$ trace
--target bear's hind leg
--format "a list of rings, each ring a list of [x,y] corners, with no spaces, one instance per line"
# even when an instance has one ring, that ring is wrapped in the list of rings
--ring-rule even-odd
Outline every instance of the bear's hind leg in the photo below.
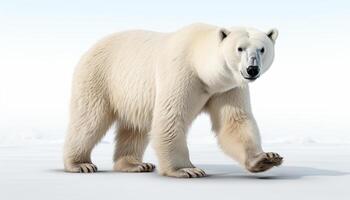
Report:
[[[90,156],[93,148],[101,139],[103,137],[113,121],[113,117],[107,104],[100,100],[101,101],[90,102],[86,104],[73,104],[71,111],[71,116],[68,133],[65,141],[64,148],[64,165],[65,171],[70,172],[80,172],[87,173],[96,172],[97,168],[91,161]],[[83,105],[85,106],[78,106]]]
[[[116,134],[116,148],[114,156],[114,171],[133,172],[150,172],[155,169],[155,165],[148,163],[143,163],[142,160],[144,152],[149,142],[148,133],[143,131],[132,129],[122,125],[118,128],[118,132]]]

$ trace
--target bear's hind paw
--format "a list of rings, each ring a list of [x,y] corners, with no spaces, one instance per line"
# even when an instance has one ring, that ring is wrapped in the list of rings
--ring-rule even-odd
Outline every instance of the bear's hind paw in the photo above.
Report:
[[[97,172],[98,169],[97,169],[96,165],[95,165],[91,163],[82,163],[78,164],[75,164],[69,167],[66,167],[65,171],[69,172],[78,173],[92,173]]]

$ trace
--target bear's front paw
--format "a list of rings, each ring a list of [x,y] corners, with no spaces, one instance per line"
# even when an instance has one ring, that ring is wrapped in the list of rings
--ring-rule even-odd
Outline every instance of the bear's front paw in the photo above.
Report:
[[[115,172],[116,171],[127,172],[150,172],[154,171],[155,167],[155,165],[151,163],[123,163],[117,162],[114,167]]]
[[[267,152],[269,153],[262,153],[255,157],[249,160],[248,161],[246,165],[247,170],[254,173],[261,172],[265,171],[275,166],[277,166],[281,165],[283,161],[283,156],[282,158],[279,154],[271,152]]]
[[[161,173],[163,174],[163,175],[172,177],[183,178],[196,178],[203,177],[207,176],[205,172],[203,170],[199,168],[194,167],[192,168],[183,168],[176,170],[168,172]]]

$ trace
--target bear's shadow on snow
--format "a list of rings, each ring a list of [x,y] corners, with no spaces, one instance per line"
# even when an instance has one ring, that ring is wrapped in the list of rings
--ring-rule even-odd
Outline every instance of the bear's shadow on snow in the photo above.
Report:
[[[266,172],[258,173],[249,173],[245,171],[241,167],[233,165],[212,165],[205,164],[197,166],[205,170],[208,175],[208,179],[262,179],[266,180],[285,179],[300,179],[305,177],[316,176],[340,176],[349,175],[350,173],[348,172],[334,171],[336,170],[321,169],[310,167],[290,166],[286,166],[276,167]]]
[[[258,173],[251,173],[247,172],[239,166],[235,165],[220,165],[202,164],[196,165],[204,170],[209,175],[206,177],[199,180],[243,180],[241,179],[250,180],[286,180],[301,179],[305,177],[310,177],[317,176],[321,177],[324,176],[340,176],[349,175],[350,172],[345,172],[333,170],[315,168],[311,167],[290,166],[286,166],[276,167],[266,172]],[[108,173],[118,174],[110,170],[100,170],[95,174],[110,174]],[[161,177],[156,172],[150,173],[144,173],[154,177]],[[64,171],[60,169],[52,170],[53,171],[63,173]],[[118,172],[127,176],[129,173]],[[132,173],[129,175],[134,175],[137,173]],[[163,177],[164,178],[170,178],[168,177]]]

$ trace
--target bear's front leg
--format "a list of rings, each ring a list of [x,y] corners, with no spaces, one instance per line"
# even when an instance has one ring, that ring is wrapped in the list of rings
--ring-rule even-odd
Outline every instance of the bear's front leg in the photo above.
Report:
[[[263,172],[275,166],[278,166],[282,163],[283,159],[279,154],[270,152],[267,153],[262,150],[259,132],[256,122],[251,111],[250,104],[249,89],[247,85],[243,87],[235,88],[229,91],[215,96],[210,99],[207,105],[207,110],[211,117],[213,124],[213,130],[216,132],[219,143],[224,152],[235,159],[250,172]]]
[[[158,170],[161,175],[184,178],[193,178],[206,176],[204,171],[194,166],[189,159],[189,153],[186,140],[186,136],[188,128],[191,123],[201,110],[208,98],[207,94],[203,94],[199,84],[192,80],[191,77],[184,77],[180,80],[176,80],[170,78],[162,80],[170,80],[170,82],[162,82],[158,88],[153,116],[151,135],[151,142],[156,152],[159,162]]]
[[[205,172],[201,169],[195,167],[191,162],[189,158],[189,153],[186,141],[185,130],[181,130],[180,124],[181,122],[175,119],[173,123],[169,122],[168,123],[164,122],[160,125],[154,127],[153,132],[153,146],[155,149],[158,157],[159,163],[159,172],[161,175],[182,178],[190,178],[201,177],[206,176]]]

